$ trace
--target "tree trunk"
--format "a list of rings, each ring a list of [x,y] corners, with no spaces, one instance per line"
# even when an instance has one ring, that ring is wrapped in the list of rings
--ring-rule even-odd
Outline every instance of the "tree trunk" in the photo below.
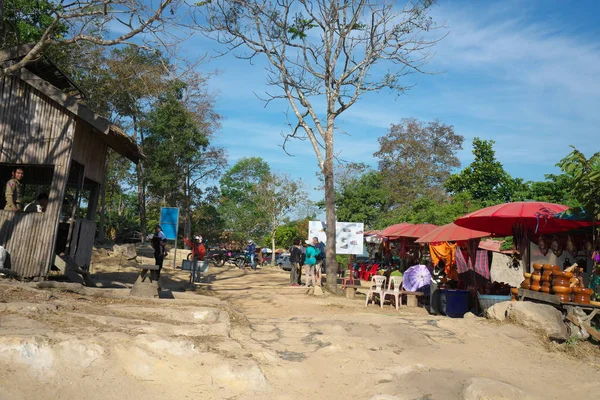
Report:
[[[333,123],[328,124],[328,134],[325,140],[325,160],[322,170],[325,180],[325,195],[326,217],[326,271],[327,277],[326,286],[333,293],[337,292],[337,265],[335,248],[336,242],[336,220],[335,199],[334,186],[333,163]]]
[[[184,197],[184,236],[190,240],[192,236],[191,211],[191,199],[189,183],[189,170],[188,168],[185,179],[183,191]]]
[[[275,255],[276,257],[275,250],[275,238],[276,230],[271,233],[271,247],[272,252],[271,256],[271,266],[275,266]]]
[[[144,161],[140,160],[136,166],[136,170],[138,189],[139,216],[140,220],[140,230],[142,238],[144,242],[147,234],[146,197],[145,171],[144,166]],[[132,117],[133,123],[134,138],[137,139],[138,133],[138,128],[137,119],[135,113]],[[144,138],[140,131],[140,139],[139,141],[141,150],[143,150],[143,146]]]

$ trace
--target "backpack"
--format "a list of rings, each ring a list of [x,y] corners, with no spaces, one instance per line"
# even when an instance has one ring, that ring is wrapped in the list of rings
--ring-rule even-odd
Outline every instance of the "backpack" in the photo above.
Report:
[[[323,260],[323,256],[320,250],[316,248],[315,249],[317,250],[317,254],[315,256],[316,261],[318,262]]]

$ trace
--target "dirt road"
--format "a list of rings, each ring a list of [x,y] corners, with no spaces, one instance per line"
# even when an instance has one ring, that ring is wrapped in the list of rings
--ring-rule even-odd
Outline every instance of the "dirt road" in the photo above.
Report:
[[[376,306],[364,307],[364,297],[351,300],[337,296],[309,297],[305,289],[288,287],[288,273],[266,268],[256,272],[238,270],[230,267],[214,268],[195,292],[185,291],[187,275],[180,271],[166,270],[163,278],[175,299],[148,300],[127,298],[128,289],[116,289],[131,284],[135,276],[135,270],[105,262],[95,265],[95,278],[110,289],[96,289],[93,296],[53,291],[41,291],[22,284],[0,284],[0,373],[4,378],[0,390],[0,399],[61,399],[75,396],[88,399],[124,398],[167,399],[314,399],[369,399],[377,395],[396,396],[379,398],[420,399],[451,399],[474,398],[472,386],[509,384],[502,392],[509,398],[587,398],[600,391],[600,361],[597,350],[587,343],[575,346],[555,345],[520,327],[509,324],[494,324],[480,318],[457,319],[429,316],[424,310],[403,308],[397,312],[388,305],[383,310]]]

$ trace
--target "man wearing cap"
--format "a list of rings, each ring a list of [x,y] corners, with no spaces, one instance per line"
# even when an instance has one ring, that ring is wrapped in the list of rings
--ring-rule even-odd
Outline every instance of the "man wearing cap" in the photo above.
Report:
[[[195,236],[193,242],[185,238],[181,237],[186,244],[191,247],[192,253],[192,260],[194,264],[193,271],[195,272],[194,281],[197,282],[200,280],[200,269],[198,265],[198,261],[203,261],[206,255],[206,249],[203,243],[202,244],[203,238],[200,236]]]
[[[12,178],[7,182],[6,187],[5,194],[6,202],[4,210],[7,211],[23,211],[23,186],[21,182],[24,176],[24,172],[22,168],[16,167],[12,172]]]
[[[315,266],[315,276],[317,284],[321,287],[322,277],[322,272],[326,265],[325,258],[325,244],[320,241],[318,237],[313,237],[313,241],[312,245],[320,252],[316,257],[317,263]]]
[[[306,277],[305,280],[307,286],[316,286],[315,267],[317,263],[316,256],[320,253],[318,249],[313,246],[313,240],[306,240],[305,242],[307,245],[304,265]]]
[[[152,271],[153,273],[156,272],[154,276],[157,280],[160,276],[160,272],[163,266],[163,261],[166,255],[166,245],[167,241],[166,237],[161,228],[160,225],[155,225],[155,234],[152,238],[151,244],[154,250],[155,265],[159,266],[159,271]]]

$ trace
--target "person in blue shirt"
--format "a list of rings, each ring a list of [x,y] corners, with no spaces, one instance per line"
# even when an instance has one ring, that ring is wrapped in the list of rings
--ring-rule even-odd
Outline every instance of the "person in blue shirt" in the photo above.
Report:
[[[320,254],[319,250],[314,247],[312,240],[306,240],[305,242],[307,245],[304,264],[305,272],[306,276],[305,280],[307,286],[315,286],[316,284],[315,270],[315,266],[317,262],[316,257]]]
[[[254,242],[252,240],[248,240],[248,244],[247,249],[246,249],[250,256],[251,263],[251,267],[254,271],[255,270],[257,269],[255,261],[256,246]]]

